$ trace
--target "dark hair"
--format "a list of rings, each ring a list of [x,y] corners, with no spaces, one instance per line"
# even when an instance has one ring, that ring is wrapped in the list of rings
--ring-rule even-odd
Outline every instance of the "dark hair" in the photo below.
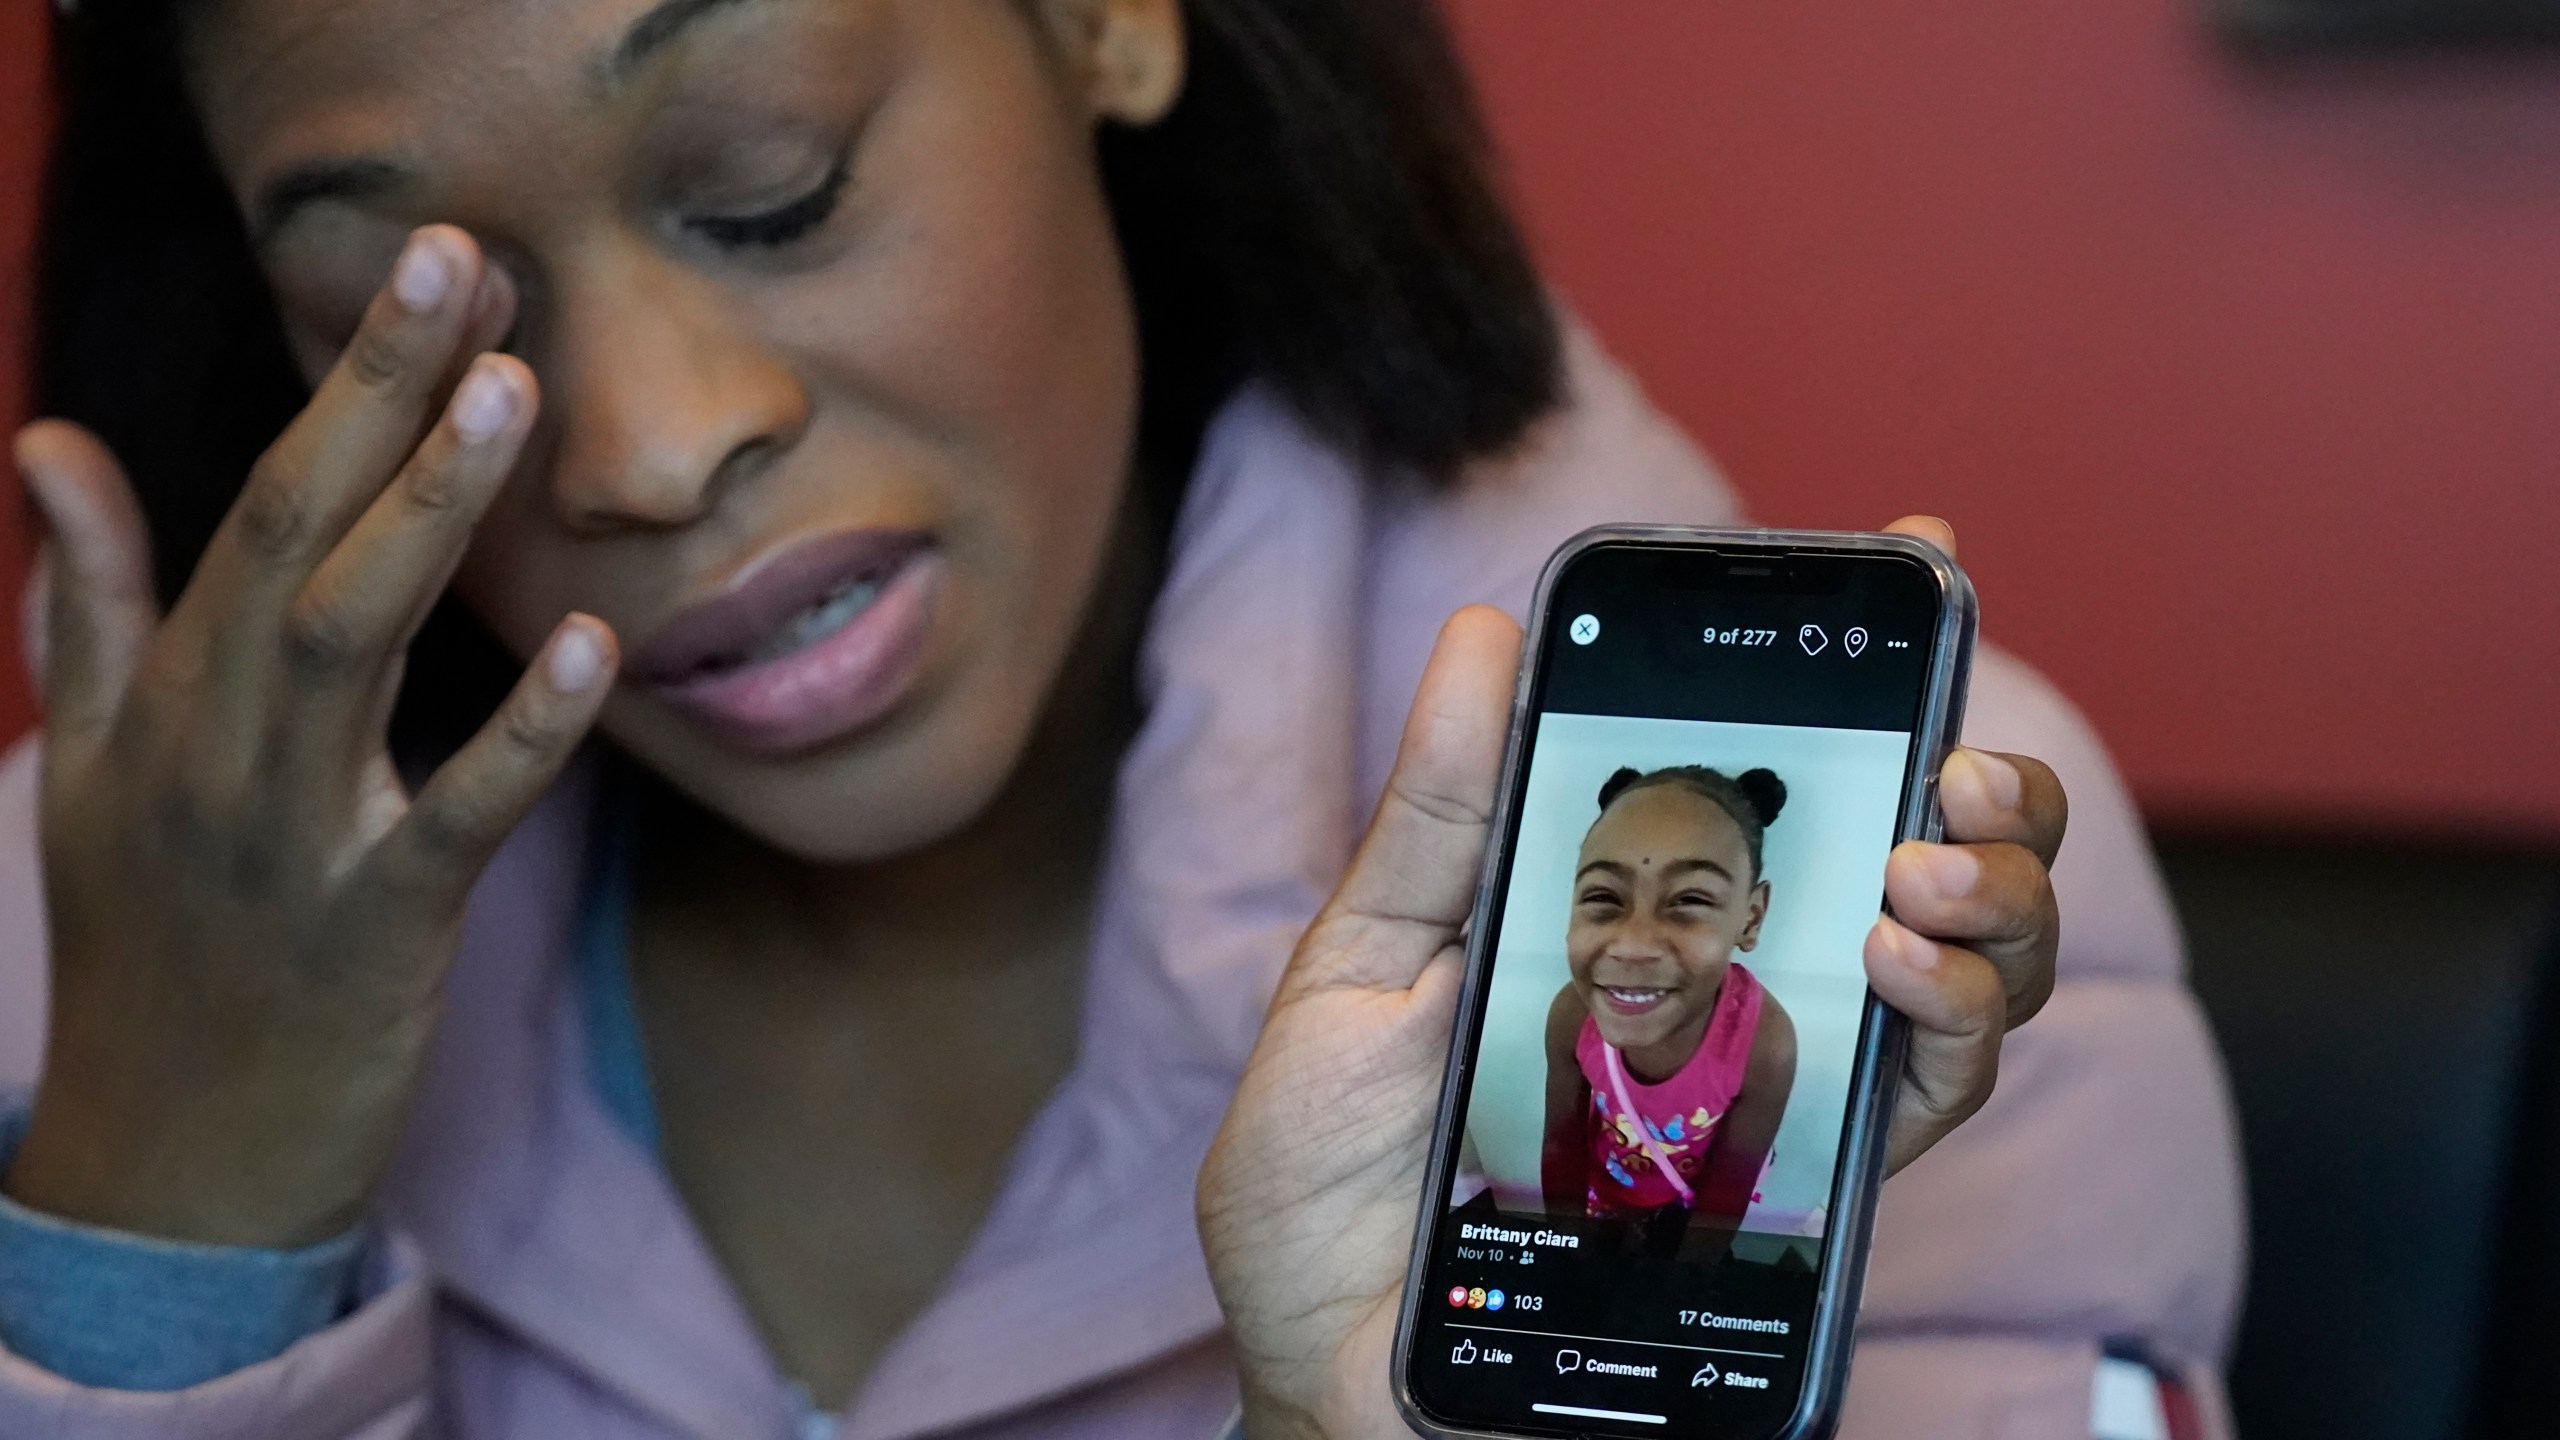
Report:
[[[1558,328],[1523,242],[1490,180],[1487,143],[1458,59],[1433,0],[1184,0],[1189,74],[1182,97],[1157,125],[1103,131],[1099,164],[1133,287],[1145,360],[1138,461],[1159,518],[1169,523],[1210,413],[1247,377],[1269,382],[1320,433],[1367,466],[1446,478],[1467,460],[1507,449],[1562,393]],[[191,0],[85,0],[57,26],[58,91],[64,97],[39,267],[39,405],[95,428],[127,465],[153,528],[163,594],[180,589],[252,463],[305,400],[240,216],[206,149],[181,80],[178,29]],[[413,649],[406,688],[404,708],[425,692],[483,716],[502,686],[491,643],[447,605]]]
[[[1679,785],[1717,804],[1733,818],[1743,835],[1755,878],[1761,873],[1764,830],[1777,819],[1787,799],[1787,786],[1772,770],[1757,767],[1733,777],[1707,766],[1681,765],[1642,772],[1632,767],[1620,767],[1603,782],[1598,794],[1599,808],[1604,814],[1616,800],[1635,790],[1664,785]]]

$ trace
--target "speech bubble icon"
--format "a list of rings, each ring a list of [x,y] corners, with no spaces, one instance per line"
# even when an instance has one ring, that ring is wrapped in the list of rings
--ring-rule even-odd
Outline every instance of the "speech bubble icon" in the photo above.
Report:
[[[1581,1368],[1582,1358],[1577,1350],[1566,1349],[1556,1353],[1556,1369],[1559,1374],[1573,1372]]]
[[[1799,630],[1799,641],[1802,647],[1809,656],[1817,654],[1827,646],[1829,638],[1820,626],[1812,623],[1806,623]]]

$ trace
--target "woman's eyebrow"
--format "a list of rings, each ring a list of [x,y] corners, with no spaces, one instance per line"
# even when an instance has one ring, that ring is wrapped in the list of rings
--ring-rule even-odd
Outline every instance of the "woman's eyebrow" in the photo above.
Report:
[[[1619,862],[1604,860],[1593,860],[1583,865],[1576,871],[1576,881],[1595,870],[1602,871],[1622,880],[1632,879],[1632,869]]]
[[[327,159],[293,167],[260,189],[251,210],[253,238],[261,248],[301,211],[319,202],[372,200],[409,182],[411,173],[392,161],[371,157]],[[603,87],[609,92],[627,84],[646,64],[682,35],[692,24],[715,12],[770,0],[662,0],[628,27],[600,67]]]
[[[612,91],[628,83],[650,59],[665,49],[687,28],[713,12],[748,4],[764,3],[764,0],[663,0],[630,25],[603,65],[602,75],[605,90]]]
[[[290,168],[261,188],[252,207],[252,229],[255,242],[262,247],[301,210],[323,201],[371,199],[397,189],[411,178],[408,171],[394,162],[376,157],[323,159]]]

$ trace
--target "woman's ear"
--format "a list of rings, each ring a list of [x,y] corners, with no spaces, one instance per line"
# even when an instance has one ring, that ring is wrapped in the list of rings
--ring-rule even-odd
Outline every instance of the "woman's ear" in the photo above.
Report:
[[[1040,0],[1038,10],[1052,41],[1081,84],[1086,105],[1095,117],[1144,126],[1160,119],[1180,96],[1187,62],[1180,0]]]

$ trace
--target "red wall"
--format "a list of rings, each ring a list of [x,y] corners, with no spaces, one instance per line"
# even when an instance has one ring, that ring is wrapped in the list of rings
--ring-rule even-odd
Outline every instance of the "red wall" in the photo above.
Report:
[[[0,0],[0,439],[14,432],[26,412],[25,346],[34,210],[44,139],[43,55],[49,5],[42,0]],[[32,722],[33,708],[24,684],[15,604],[23,589],[30,523],[23,513],[13,464],[0,465],[0,549],[0,745]]]
[[[1832,4],[1453,0],[1544,259],[1559,285],[1775,523],[1858,526],[1918,508],[1954,518],[1984,597],[1987,631],[2052,674],[2098,722],[2154,815],[2560,835],[2560,240],[2560,58],[2371,60],[2265,69],[2235,62],[2200,27],[2205,0],[1869,0]]]
[[[1923,508],[1957,520],[1994,635],[2052,673],[2095,718],[2154,814],[2560,835],[2560,180],[2560,59],[2367,61],[2265,71],[2229,61],[2199,29],[2200,0],[1745,3],[1453,0],[1546,263],[1563,290],[1723,462],[1768,521],[1852,526]],[[0,3],[0,336],[18,331],[35,129],[41,0]],[[10,627],[0,643],[0,733],[26,717]],[[15,594],[23,530],[0,504],[0,594]],[[0,344],[0,415],[21,391],[16,353]]]

